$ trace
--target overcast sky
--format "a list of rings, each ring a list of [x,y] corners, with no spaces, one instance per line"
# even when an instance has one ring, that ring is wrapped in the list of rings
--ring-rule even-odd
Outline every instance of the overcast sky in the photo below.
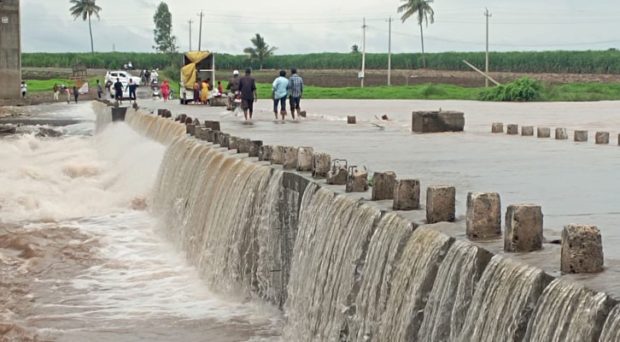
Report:
[[[419,28],[413,18],[402,24],[396,11],[400,0],[319,0],[309,1],[291,0],[285,1],[259,0],[212,1],[168,0],[173,20],[173,31],[181,51],[189,48],[189,19],[193,20],[193,48],[197,49],[199,12],[204,11],[202,47],[213,51],[238,54],[250,44],[249,39],[256,33],[263,35],[269,44],[278,47],[278,54],[317,52],[347,52],[353,44],[362,44],[362,18],[367,17],[367,52],[387,52],[388,30],[387,18],[393,17],[393,52],[416,52],[420,51]],[[519,1],[497,0],[437,0],[433,3],[436,21],[425,30],[426,51],[480,51],[484,49],[485,31],[483,11],[486,6],[491,13],[491,49],[498,51],[533,50],[576,50],[620,48],[620,2],[616,0],[523,0]],[[88,25],[80,19],[74,21],[69,12],[69,0],[22,0],[22,43],[24,52],[42,51],[53,52],[76,51],[90,51]],[[95,51],[153,51],[153,15],[159,0],[96,0],[102,8],[100,21],[93,20]]]

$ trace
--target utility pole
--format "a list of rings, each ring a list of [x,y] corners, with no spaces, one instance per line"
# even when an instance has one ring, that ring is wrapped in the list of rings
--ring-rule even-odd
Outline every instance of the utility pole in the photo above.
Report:
[[[391,87],[391,46],[392,26],[392,20],[391,16],[388,20],[389,26],[388,49],[388,68],[387,85]]]
[[[188,21],[189,25],[189,51],[192,51],[192,28],[193,20],[191,19]]]
[[[360,74],[361,82],[361,88],[364,88],[365,68],[365,63],[366,43],[366,29],[367,27],[365,18],[363,18],[363,24],[362,28],[363,30],[363,34],[362,61],[361,76]]]
[[[202,27],[203,17],[204,15],[202,9],[200,13],[198,16],[200,17],[199,28],[199,36],[198,47],[198,51],[203,51],[201,50],[202,36]]]
[[[489,70],[489,19],[492,15],[489,11],[487,7],[484,14],[486,18],[486,46],[485,67],[485,72],[488,76]],[[486,77],[485,80],[485,87],[489,87],[489,81]]]

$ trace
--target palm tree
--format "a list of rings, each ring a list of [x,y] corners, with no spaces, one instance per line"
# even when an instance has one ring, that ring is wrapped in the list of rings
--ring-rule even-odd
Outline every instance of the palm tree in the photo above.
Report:
[[[251,39],[251,41],[254,47],[248,47],[244,49],[244,51],[252,61],[258,61],[260,66],[261,71],[263,68],[263,61],[267,58],[273,55],[277,47],[271,47],[266,43],[264,39],[261,35],[257,33],[256,36]]]
[[[80,17],[85,21],[88,19],[89,28],[91,45],[91,52],[94,53],[94,48],[92,30],[91,20],[91,16],[94,15],[99,19],[100,18],[99,13],[102,8],[95,4],[96,0],[70,0],[70,3],[73,5],[70,9],[71,14],[75,20]]]
[[[398,13],[403,13],[401,19],[403,23],[412,16],[417,13],[418,23],[420,27],[421,41],[422,53],[423,67],[426,68],[426,62],[424,52],[423,24],[425,22],[427,27],[429,23],[434,23],[434,11],[430,5],[434,0],[401,0],[405,3],[398,7]]]

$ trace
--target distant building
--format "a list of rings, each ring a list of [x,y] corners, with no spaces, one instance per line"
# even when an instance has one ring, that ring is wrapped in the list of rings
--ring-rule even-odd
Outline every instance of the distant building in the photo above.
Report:
[[[21,68],[21,56],[20,27],[19,0],[0,0],[0,98],[16,98],[20,96]]]

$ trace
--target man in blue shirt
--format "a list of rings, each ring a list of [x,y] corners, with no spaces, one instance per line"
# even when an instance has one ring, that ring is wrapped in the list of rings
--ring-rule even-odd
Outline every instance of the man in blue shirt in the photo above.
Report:
[[[287,113],[286,112],[286,100],[288,93],[289,80],[285,77],[286,73],[283,69],[279,73],[279,77],[276,78],[273,83],[272,86],[274,105],[274,111],[275,119],[278,120],[278,104],[280,103],[281,110],[280,113],[283,121]]]
[[[293,119],[295,118],[295,110],[299,115],[300,111],[300,102],[303,95],[303,80],[297,73],[297,69],[293,68],[291,71],[291,76],[289,80],[288,90],[290,94],[290,101],[291,111]]]

